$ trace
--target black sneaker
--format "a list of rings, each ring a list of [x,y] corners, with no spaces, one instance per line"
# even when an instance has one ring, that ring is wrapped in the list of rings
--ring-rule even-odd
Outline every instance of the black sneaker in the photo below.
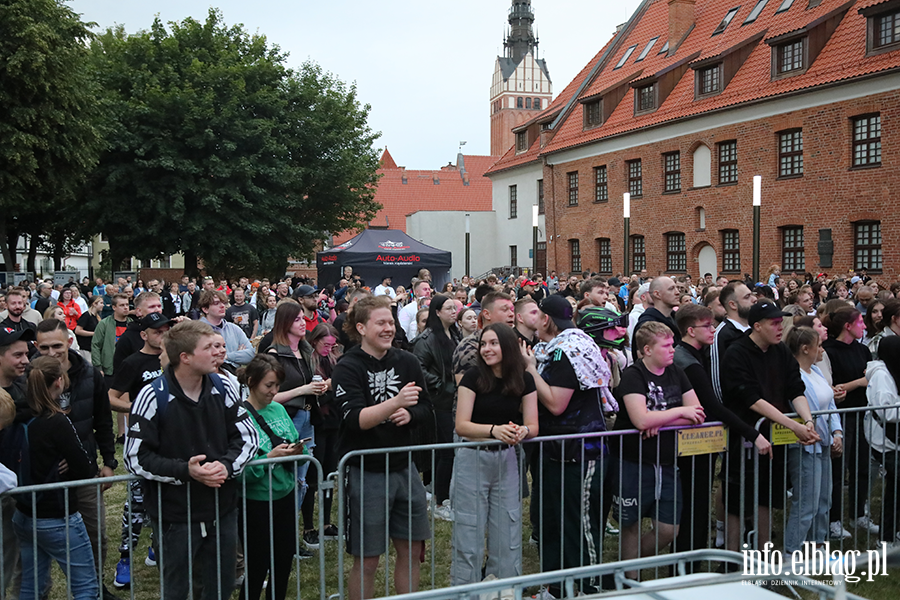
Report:
[[[102,587],[101,600],[121,600],[121,598],[112,593],[104,584]]]
[[[330,524],[325,527],[324,531],[323,536],[325,540],[338,540],[338,530],[336,526],[332,524]]]
[[[308,530],[303,532],[303,540],[307,548],[312,549],[319,549],[319,539],[318,530]]]
[[[295,556],[296,559],[303,560],[309,559],[313,557],[313,555],[310,551],[305,548],[301,546]]]

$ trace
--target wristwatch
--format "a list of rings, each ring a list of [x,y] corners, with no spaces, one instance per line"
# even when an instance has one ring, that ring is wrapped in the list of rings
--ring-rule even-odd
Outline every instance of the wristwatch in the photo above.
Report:
[[[119,465],[118,460],[114,458],[109,460],[104,460],[104,466],[108,467],[113,470],[115,471]]]

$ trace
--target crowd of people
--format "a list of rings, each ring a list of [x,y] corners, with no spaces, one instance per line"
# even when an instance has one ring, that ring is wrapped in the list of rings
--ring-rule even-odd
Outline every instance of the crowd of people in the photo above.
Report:
[[[783,276],[775,264],[763,280],[634,274],[607,278],[593,273],[541,274],[454,280],[435,291],[431,274],[423,269],[404,289],[387,276],[371,288],[348,267],[336,286],[300,279],[141,281],[26,282],[0,292],[0,493],[3,522],[3,580],[10,598],[46,598],[52,560],[64,568],[72,598],[116,598],[105,582],[128,588],[133,558],[160,567],[165,599],[227,598],[238,584],[242,598],[284,598],[292,565],[338,537],[333,508],[347,511],[346,550],[355,558],[347,583],[350,598],[372,597],[380,557],[394,545],[396,593],[415,591],[432,517],[452,522],[451,585],[522,574],[522,538],[526,519],[544,571],[600,563],[605,535],[621,535],[621,558],[714,546],[739,550],[749,523],[758,523],[755,540],[762,546],[775,533],[789,553],[807,544],[869,536],[897,545],[898,424],[900,420],[900,282],[886,286],[866,274]],[[103,482],[34,495],[13,493],[17,486],[108,477],[118,473],[117,442],[131,480],[123,513],[115,574],[102,573],[107,537]],[[442,447],[426,459],[373,453],[347,461],[345,506],[334,508],[331,489],[321,495],[324,531],[315,522],[318,476],[308,476],[309,460],[256,464],[257,459],[312,455],[331,474],[348,452],[470,441],[465,447]],[[724,459],[679,456],[674,428],[721,421],[730,431]],[[772,444],[771,425],[793,432],[795,444]],[[584,594],[600,590],[604,582],[586,578],[576,584]],[[788,502],[789,516],[781,532],[771,515]],[[540,590],[543,599],[563,596],[558,584]],[[152,529],[150,547],[139,549],[144,525]],[[883,477],[877,511],[872,477]],[[868,407],[874,410],[836,414],[835,409]]]

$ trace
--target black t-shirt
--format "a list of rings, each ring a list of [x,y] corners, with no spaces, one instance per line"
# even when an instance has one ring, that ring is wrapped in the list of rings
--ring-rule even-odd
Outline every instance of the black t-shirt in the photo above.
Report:
[[[85,312],[77,319],[77,325],[86,331],[94,332],[98,323],[98,318],[93,315],[89,312]],[[80,348],[87,350],[90,350],[92,341],[92,337],[88,336],[77,335],[76,337]]]
[[[549,386],[572,389],[573,393],[565,411],[559,415],[554,415],[539,402],[539,415],[540,435],[545,436],[579,433],[601,432],[606,430],[602,409],[599,388],[581,389],[577,376],[568,358],[562,350],[557,350],[552,356],[541,375]],[[603,445],[601,437],[584,439],[583,450],[581,440],[571,440],[544,444],[544,455],[557,460],[575,461],[596,459],[600,454]]]
[[[624,399],[627,394],[639,394],[645,396],[647,410],[653,412],[667,410],[683,406],[682,395],[694,388],[682,370],[674,364],[667,367],[662,375],[655,375],[646,368],[641,360],[623,370],[620,383],[616,390],[617,396]],[[675,431],[665,431],[656,436],[641,441],[639,436],[634,434],[624,435],[620,449],[619,444],[613,444],[612,451],[631,461],[665,465],[674,464],[676,453]],[[624,404],[617,417],[614,430],[623,430],[636,429]],[[657,445],[659,445],[659,455],[657,460]],[[640,448],[643,444],[642,455]]]
[[[464,375],[459,385],[474,391],[476,395],[473,407],[471,419],[472,423],[502,425],[511,422],[519,425],[523,424],[523,417],[521,411],[522,397],[536,391],[535,383],[531,373],[524,372],[525,388],[521,396],[511,396],[502,394],[503,379],[495,378],[493,388],[487,392],[480,392],[478,384],[479,368],[471,368]]]
[[[227,309],[225,317],[227,321],[231,322],[239,326],[244,332],[249,339],[253,332],[253,322],[259,320],[259,313],[255,307],[247,303],[240,306],[233,305]]]
[[[867,363],[872,360],[871,352],[866,345],[855,341],[846,343],[830,338],[822,344],[831,362],[833,381],[834,385],[846,383],[860,378],[864,376]],[[848,393],[846,399],[841,403],[840,408],[867,406],[866,386],[862,386]]]
[[[126,358],[115,372],[114,380],[111,388],[119,392],[128,393],[130,402],[134,402],[142,388],[151,382],[162,374],[160,356],[138,352]]]
[[[36,330],[37,329],[36,325],[27,320],[23,318],[20,318],[19,322],[13,322],[10,317],[8,317],[1,322],[0,321],[0,326],[13,329],[15,331],[22,331],[26,329]]]

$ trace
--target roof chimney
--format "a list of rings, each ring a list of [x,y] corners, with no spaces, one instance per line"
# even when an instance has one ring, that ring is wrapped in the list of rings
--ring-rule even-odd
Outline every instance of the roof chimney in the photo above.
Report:
[[[669,23],[668,38],[669,48],[668,55],[672,56],[677,49],[679,44],[693,27],[695,23],[695,0],[668,0],[669,14]]]

